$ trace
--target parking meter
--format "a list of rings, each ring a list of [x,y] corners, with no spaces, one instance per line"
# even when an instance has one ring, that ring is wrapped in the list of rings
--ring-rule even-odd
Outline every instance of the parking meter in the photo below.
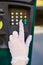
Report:
[[[30,60],[29,61],[28,65],[29,64],[30,65],[31,63],[31,56],[32,52],[33,38],[34,24],[34,19],[35,21],[34,17],[35,19],[34,13],[35,1],[33,0],[10,0],[8,1],[4,0],[0,0],[0,65],[11,65],[11,55],[9,51],[8,45],[9,37],[12,33],[13,31],[17,31],[19,34],[19,22],[21,19],[24,25],[24,29],[25,39],[26,42],[26,38],[30,35],[32,35],[32,40],[30,44],[30,46],[29,49],[30,47],[29,55],[28,55]]]

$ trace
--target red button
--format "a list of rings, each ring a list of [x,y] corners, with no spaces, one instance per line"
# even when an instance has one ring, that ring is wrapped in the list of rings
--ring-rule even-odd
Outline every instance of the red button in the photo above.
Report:
[[[28,12],[24,11],[24,15],[28,14],[26,13]]]

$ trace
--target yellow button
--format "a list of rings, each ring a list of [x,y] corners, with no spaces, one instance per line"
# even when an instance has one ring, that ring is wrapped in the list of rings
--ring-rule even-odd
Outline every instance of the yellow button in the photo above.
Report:
[[[3,23],[0,19],[0,30],[1,30],[3,26]]]
[[[24,16],[24,18],[27,18],[27,16]]]

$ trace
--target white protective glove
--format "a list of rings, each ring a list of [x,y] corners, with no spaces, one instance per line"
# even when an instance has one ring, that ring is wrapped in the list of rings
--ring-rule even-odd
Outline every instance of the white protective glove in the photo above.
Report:
[[[13,31],[12,35],[10,35],[8,44],[9,46],[10,51],[12,56],[12,63],[14,60],[21,59],[25,59],[25,61],[27,57],[28,59],[29,47],[30,43],[32,39],[32,35],[29,35],[25,43],[24,38],[24,29],[23,25],[22,20],[20,20],[19,25],[19,36],[17,31]]]

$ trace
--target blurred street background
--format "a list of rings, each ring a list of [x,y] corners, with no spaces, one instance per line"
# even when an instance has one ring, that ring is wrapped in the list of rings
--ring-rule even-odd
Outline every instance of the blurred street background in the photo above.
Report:
[[[31,65],[43,65],[43,0],[37,0],[36,6],[37,4],[36,13],[36,21],[34,29],[34,38],[33,45],[32,56],[32,60]]]
[[[40,27],[35,27],[34,34],[34,40],[33,47],[32,56],[32,60],[31,65],[43,65],[43,27],[38,26]]]

